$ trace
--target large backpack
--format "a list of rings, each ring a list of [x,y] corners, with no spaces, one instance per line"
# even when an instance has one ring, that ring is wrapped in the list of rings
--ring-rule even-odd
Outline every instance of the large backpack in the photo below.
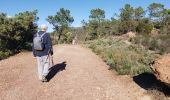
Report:
[[[33,42],[34,50],[41,51],[43,50],[45,45],[44,46],[43,40],[43,36],[47,33],[42,33],[44,34],[40,35],[37,33],[33,40]]]

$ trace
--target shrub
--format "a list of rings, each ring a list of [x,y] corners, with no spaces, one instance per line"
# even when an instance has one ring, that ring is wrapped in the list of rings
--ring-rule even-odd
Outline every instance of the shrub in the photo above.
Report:
[[[0,51],[0,60],[4,59],[11,55],[12,53],[9,51],[7,51],[3,52],[5,51]]]
[[[153,60],[153,57],[145,50],[134,45],[129,45],[124,42],[125,41],[119,40],[110,40],[104,39],[106,40],[97,40],[91,41],[86,44],[88,47],[92,49],[92,51],[101,56],[106,63],[110,66],[109,69],[115,69],[119,74],[123,74],[134,75],[139,74],[145,72],[149,72],[151,71],[149,65]]]
[[[150,23],[149,19],[145,18],[144,19],[143,18],[141,22],[140,20],[138,27],[137,25],[136,30],[138,33],[143,33],[147,34],[151,33],[152,29],[153,29],[153,25]]]
[[[14,54],[21,51],[22,50],[30,50],[33,36],[34,32],[35,34],[37,30],[37,26],[36,22],[38,19],[37,14],[37,10],[29,12],[30,11],[28,11],[17,14],[15,16],[11,17],[9,17],[5,14],[1,13],[0,16],[0,59],[6,58],[8,56],[12,54]]]
[[[142,45],[146,48],[150,50],[154,50],[155,52],[160,54],[169,53],[170,51],[170,43],[169,45],[170,40],[170,36],[168,35],[163,35],[159,34],[161,35],[154,35],[156,36],[152,35],[137,35],[137,37],[134,37],[136,38],[132,41],[133,43]]]

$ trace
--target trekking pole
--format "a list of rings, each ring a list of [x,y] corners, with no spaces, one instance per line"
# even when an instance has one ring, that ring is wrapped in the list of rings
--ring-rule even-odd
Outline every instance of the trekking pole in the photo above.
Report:
[[[51,67],[51,62],[50,62],[51,58],[49,57],[49,67]],[[50,56],[50,55],[49,55]]]
[[[53,56],[51,55],[52,66],[54,66]]]
[[[48,57],[47,55],[46,62],[48,60],[50,51],[49,49],[48,53]]]
[[[48,63],[52,63],[52,66],[50,67],[54,66],[53,56],[50,54],[51,50],[49,50],[48,54],[49,60],[52,60]],[[49,57],[50,56],[52,57]]]

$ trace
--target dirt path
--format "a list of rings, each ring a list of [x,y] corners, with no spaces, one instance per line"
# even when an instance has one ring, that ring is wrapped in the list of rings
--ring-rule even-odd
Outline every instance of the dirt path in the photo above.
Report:
[[[144,90],[139,87],[139,86],[135,84],[129,76],[118,76],[115,72],[107,70],[108,66],[97,56],[88,49],[84,48],[80,46],[64,45],[55,46],[54,51],[54,63],[58,65],[53,67],[50,74],[51,80],[47,83],[42,83],[38,81],[37,74],[36,59],[32,57],[32,53],[28,52],[19,54],[4,60],[0,61],[0,100],[142,100]],[[65,66],[65,70],[58,70],[64,68]]]

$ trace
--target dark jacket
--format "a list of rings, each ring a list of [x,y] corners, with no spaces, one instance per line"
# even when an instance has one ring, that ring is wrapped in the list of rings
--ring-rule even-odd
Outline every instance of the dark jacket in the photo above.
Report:
[[[34,50],[33,46],[34,48],[34,43],[32,46],[33,53],[34,57],[38,56],[39,57],[47,55],[50,53],[52,56],[53,52],[52,43],[49,33],[47,33],[42,37],[43,39],[44,49],[41,51]],[[39,31],[38,34],[41,35],[44,33],[43,31]],[[38,33],[34,34],[34,37],[38,36],[37,35],[37,34]]]

